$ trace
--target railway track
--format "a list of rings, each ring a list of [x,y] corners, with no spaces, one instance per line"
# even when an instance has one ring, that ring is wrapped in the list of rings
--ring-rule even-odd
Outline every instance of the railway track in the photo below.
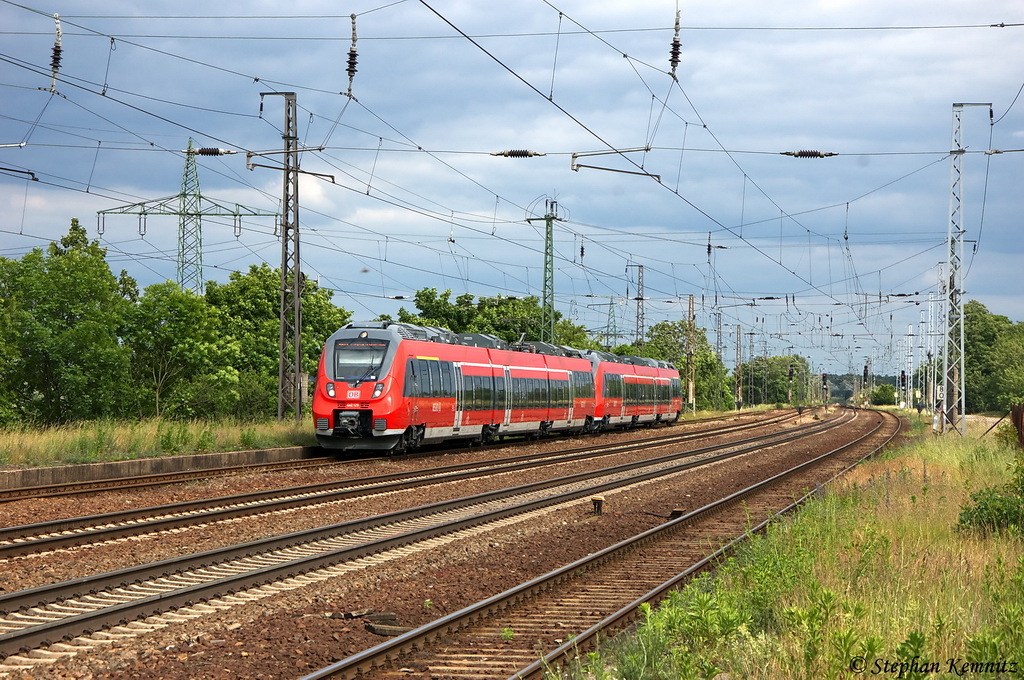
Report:
[[[9,501],[141,488],[187,482],[251,472],[274,472],[332,465],[343,465],[354,460],[361,462],[380,460],[396,461],[443,455],[452,451],[437,449],[384,457],[364,458],[354,458],[348,453],[349,458],[340,458],[336,455],[263,463],[216,467],[76,482],[58,483],[35,486],[0,489],[0,503]],[[531,442],[525,441],[504,441],[487,444],[481,448],[511,447]],[[722,416],[680,422],[679,425],[695,425],[721,420]]]
[[[4,489],[0,489],[0,502],[91,493],[102,491],[122,490],[164,485],[232,475],[248,472],[273,472],[341,464],[343,462],[333,457],[327,456],[265,463],[217,467],[124,477]]]
[[[630,539],[561,568],[308,675],[301,680],[361,678],[365,680],[425,677],[538,680],[546,668],[567,662],[595,648],[599,637],[605,638],[634,622],[642,602],[655,602],[699,572],[711,567],[747,535],[750,517],[767,517],[753,531],[760,530],[776,517],[791,510],[815,493],[816,486],[801,480],[800,475],[813,468],[833,464],[832,479],[890,442],[899,431],[898,419],[887,413],[868,433],[843,446]],[[708,536],[735,536],[721,548],[707,555]],[[855,449],[854,461],[835,465],[834,458]]]
[[[545,455],[522,455],[481,463],[469,463],[260,492],[178,503],[90,516],[49,521],[0,529],[0,559],[88,545],[131,537],[138,537],[193,526],[335,502],[350,498],[490,475],[520,471],[541,466],[612,455],[635,449],[637,445],[666,446],[783,423],[795,417],[791,413],[749,423],[730,424],[694,432],[677,432],[646,438],[627,444],[601,444],[565,450]]]
[[[761,438],[758,443],[739,445],[735,442],[518,487],[260,541],[0,596],[0,607],[8,612],[0,621],[0,655],[7,656],[46,646],[35,654],[73,654],[97,643],[94,635],[115,637],[168,625],[172,621],[193,616],[333,576],[397,554],[440,545],[461,532],[476,531],[483,525],[504,522],[607,490],[677,473],[681,470],[819,433],[842,424],[844,418],[836,418]]]

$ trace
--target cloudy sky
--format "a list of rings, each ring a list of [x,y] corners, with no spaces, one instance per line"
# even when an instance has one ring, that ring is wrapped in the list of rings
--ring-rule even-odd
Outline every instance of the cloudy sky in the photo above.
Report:
[[[178,194],[188,141],[239,153],[197,159],[203,197],[273,212],[279,209],[283,173],[267,167],[246,168],[246,153],[282,150],[283,98],[262,93],[296,92],[299,136],[303,154],[300,199],[302,268],[360,320],[395,312],[415,290],[428,287],[481,296],[542,294],[544,220],[547,201],[556,201],[554,284],[557,310],[598,333],[608,331],[610,312],[623,342],[636,332],[638,279],[642,271],[644,323],[686,318],[689,295],[713,345],[721,317],[724,358],[732,365],[739,325],[744,355],[802,353],[820,372],[858,371],[868,357],[881,374],[901,370],[908,341],[921,356],[946,247],[950,217],[954,103],[966,103],[961,118],[965,295],[1016,321],[1024,321],[1022,211],[1024,200],[1024,95],[1024,4],[1009,0],[719,2],[523,0],[502,3],[437,0],[322,2],[53,2],[27,5],[0,0],[0,145],[0,183],[0,256],[17,257],[62,235],[76,216],[107,249],[114,273],[124,268],[144,286],[176,277],[177,217],[151,215],[142,236],[136,215],[110,215],[99,223],[96,212]],[[281,264],[273,218],[246,218],[238,231],[228,218],[204,219],[204,279],[221,281],[255,263]],[[358,66],[349,91],[348,58],[355,14]],[[60,14],[61,63],[53,78],[54,14]],[[680,50],[673,80],[670,53],[678,10]],[[509,148],[544,153],[530,159],[491,155]],[[800,150],[821,151],[824,159],[783,155]],[[253,161],[274,166],[278,153]]]

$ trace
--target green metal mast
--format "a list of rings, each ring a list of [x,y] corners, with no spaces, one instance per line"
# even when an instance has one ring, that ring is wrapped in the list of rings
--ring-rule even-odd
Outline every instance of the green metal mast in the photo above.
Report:
[[[541,341],[554,343],[555,337],[554,329],[555,323],[554,301],[553,232],[553,224],[556,217],[557,203],[552,200],[548,202],[545,218],[544,278],[543,286],[541,330]]]
[[[182,290],[190,289],[201,296],[204,292],[202,253],[202,229],[201,196],[193,140],[189,138],[185,159],[185,166],[179,198],[179,230],[177,264],[177,281]]]
[[[231,150],[216,148],[195,148],[191,137],[185,153],[185,166],[179,195],[125,205],[97,212],[97,230],[102,235],[105,230],[106,215],[131,214],[139,215],[139,236],[145,236],[147,218],[151,215],[177,216],[179,220],[176,277],[182,290],[190,289],[197,295],[204,294],[201,223],[203,215],[233,218],[235,237],[241,235],[241,217],[275,217],[279,213],[233,204],[226,204],[201,196],[196,160],[196,156],[221,156],[237,153]]]
[[[544,267],[542,299],[540,341],[554,343],[555,339],[554,282],[554,272],[553,225],[555,221],[559,219],[557,215],[557,202],[548,198],[545,202],[546,208],[544,219],[545,226]],[[538,218],[528,218],[526,222],[531,222]]]

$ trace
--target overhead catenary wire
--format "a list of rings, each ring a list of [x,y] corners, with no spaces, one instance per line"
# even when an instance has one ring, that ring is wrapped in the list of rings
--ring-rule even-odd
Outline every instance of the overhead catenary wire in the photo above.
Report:
[[[490,227],[491,227],[490,231],[493,232],[495,231],[495,221],[492,216],[491,221]],[[103,147],[105,154],[108,147],[106,142],[107,141],[103,141]],[[370,168],[370,176],[373,177],[374,171],[375,163],[373,167]],[[416,149],[412,149],[413,152],[420,153],[420,150]],[[380,152],[387,153],[388,150],[386,148]],[[757,239],[752,239],[752,243],[757,243]],[[381,146],[378,144],[378,150],[381,150]],[[439,152],[434,152],[439,154],[444,152],[437,151]],[[381,138],[378,134],[378,139],[382,139]],[[364,186],[369,186],[369,184],[365,184]],[[499,201],[496,197],[496,203]],[[497,197],[497,193],[493,195]],[[743,221],[741,219],[741,224]],[[746,180],[743,181],[746,183]]]

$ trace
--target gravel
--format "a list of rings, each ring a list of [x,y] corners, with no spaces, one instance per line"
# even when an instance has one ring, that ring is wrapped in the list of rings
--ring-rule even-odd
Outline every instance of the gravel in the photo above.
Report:
[[[776,456],[748,455],[617,492],[604,492],[604,515],[595,516],[588,500],[496,529],[450,540],[443,548],[419,551],[320,582],[213,613],[12,676],[16,678],[137,679],[176,678],[297,678],[385,640],[367,630],[363,618],[345,619],[344,613],[367,609],[395,614],[398,626],[416,627],[656,526],[674,509],[692,510],[837,446],[846,436],[828,432],[807,444],[785,444]],[[243,520],[200,527],[156,539],[128,540],[106,545],[8,561],[0,575],[0,587],[13,590],[142,563],[270,535],[524,483],[545,473],[534,471],[455,483],[349,501],[307,510],[275,514],[257,522]],[[330,481],[341,473],[347,478],[585,445],[596,441],[589,438],[575,442],[545,442],[512,452],[471,450],[436,459],[363,463],[305,471],[223,478],[201,483],[137,491],[107,492],[85,499],[51,499],[9,503],[15,517],[31,517],[35,521],[270,488]],[[651,436],[649,430],[605,436],[601,441]],[[571,464],[572,472],[584,470],[583,464]],[[600,468],[612,463],[603,458]]]

